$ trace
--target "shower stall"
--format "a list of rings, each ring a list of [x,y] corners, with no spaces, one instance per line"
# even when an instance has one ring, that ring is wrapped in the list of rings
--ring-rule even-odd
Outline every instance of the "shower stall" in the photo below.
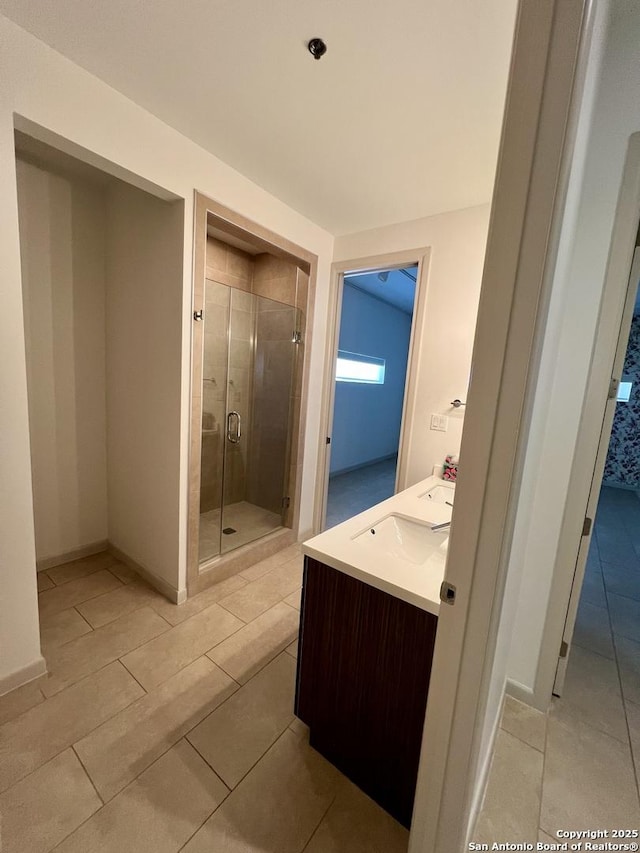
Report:
[[[215,558],[283,527],[290,499],[288,492],[292,438],[294,379],[302,326],[300,310],[288,304],[241,290],[208,278],[205,282],[203,353],[199,540],[199,562],[201,567]]]

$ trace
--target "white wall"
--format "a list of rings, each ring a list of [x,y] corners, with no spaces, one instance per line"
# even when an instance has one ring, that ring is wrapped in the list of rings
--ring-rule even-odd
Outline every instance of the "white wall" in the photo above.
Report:
[[[375,385],[336,381],[331,448],[331,473],[348,470],[393,455],[398,449],[411,325],[410,315],[345,283],[343,291],[339,346],[342,350],[385,359],[385,384]]]
[[[336,238],[334,261],[345,261],[428,246],[431,250],[426,290],[426,307],[424,323],[417,340],[419,358],[413,423],[408,424],[408,486],[431,474],[434,465],[442,464],[446,455],[459,452],[465,409],[453,409],[449,403],[456,398],[465,399],[470,376],[472,351],[489,218],[489,204]],[[446,414],[449,418],[449,430],[445,433],[430,430],[431,413]]]
[[[119,181],[107,190],[106,244],[107,426],[109,541],[153,574],[174,588],[179,560],[181,320],[184,210],[181,202],[165,202]]]
[[[20,238],[24,299],[36,553],[38,560],[54,557],[107,539],[105,403],[104,197],[102,189],[85,182],[60,176],[19,160],[17,173],[19,194]]]
[[[194,188],[319,255],[318,286],[312,338],[311,369],[312,388],[321,385],[327,306],[328,278],[333,249],[333,237],[164,123],[0,15],[0,186],[0,266],[2,273],[0,288],[0,544],[0,693],[5,676],[39,662],[32,495],[30,467],[25,357],[13,132],[15,121],[21,129],[40,134],[39,128],[46,128],[45,141],[61,144],[72,154],[79,152],[94,164],[120,176],[165,189],[166,193],[185,200],[181,316],[181,411],[179,471],[179,522],[177,536],[178,563],[175,573],[175,588],[184,588],[186,573],[186,514],[189,416],[193,192]],[[312,394],[307,419],[307,437],[301,511],[301,529],[311,529],[319,421],[320,399]]]

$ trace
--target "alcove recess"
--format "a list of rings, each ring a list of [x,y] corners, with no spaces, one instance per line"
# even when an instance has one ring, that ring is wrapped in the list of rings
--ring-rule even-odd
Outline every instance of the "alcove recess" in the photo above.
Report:
[[[308,369],[317,259],[315,255],[196,192],[195,209],[195,248],[192,339],[193,355],[188,544],[188,591],[191,595],[271,555],[297,541],[300,530],[300,500],[308,387]],[[256,339],[260,346],[259,334],[249,335],[256,370],[236,371],[233,377],[233,398],[227,389],[219,404],[235,410],[235,399],[244,401],[242,446],[230,446],[227,422],[218,411],[214,417],[205,396],[212,388],[205,359],[205,333],[207,317],[216,307],[210,303],[214,282],[219,291],[230,287],[233,306],[251,302],[259,320],[265,305],[296,318],[291,329],[291,377],[275,399],[259,382],[264,362],[269,360],[269,330],[261,352],[256,357]],[[209,535],[208,518],[217,514],[222,532],[229,501],[237,505],[247,498],[242,489],[251,490],[251,502],[274,511],[274,489],[268,486],[278,479],[274,458],[280,459],[284,504],[276,524],[246,543],[236,534],[223,539],[220,548],[201,548],[201,536]],[[280,411],[289,407],[289,425],[286,441],[277,454],[269,452],[275,439],[269,432],[269,406]],[[217,462],[204,435],[225,429],[224,447]],[[228,356],[230,365],[235,332],[230,319]],[[211,475],[218,467],[224,474],[221,488]],[[202,310],[204,323],[195,319]],[[256,478],[256,466],[260,466],[260,477]],[[250,301],[239,294],[252,295]],[[262,489],[255,484],[261,479]]]

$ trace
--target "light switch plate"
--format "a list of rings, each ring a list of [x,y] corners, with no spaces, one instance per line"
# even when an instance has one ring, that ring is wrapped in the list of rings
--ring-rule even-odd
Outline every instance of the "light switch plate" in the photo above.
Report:
[[[433,413],[431,417],[431,430],[441,431],[446,432],[448,427],[448,417],[444,415],[437,414]]]

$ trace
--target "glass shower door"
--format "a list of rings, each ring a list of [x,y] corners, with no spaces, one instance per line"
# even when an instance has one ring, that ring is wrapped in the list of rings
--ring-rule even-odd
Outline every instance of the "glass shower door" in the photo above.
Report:
[[[288,488],[293,384],[296,350],[295,333],[298,328],[298,311],[291,306],[259,296],[233,290],[231,295],[229,333],[229,346],[222,524],[220,554],[255,540],[282,526]]]
[[[220,554],[224,461],[224,448],[226,429],[226,410],[228,359],[229,316],[231,300],[231,288],[207,278],[205,287],[201,444],[200,513],[199,538],[199,562],[204,563]]]

